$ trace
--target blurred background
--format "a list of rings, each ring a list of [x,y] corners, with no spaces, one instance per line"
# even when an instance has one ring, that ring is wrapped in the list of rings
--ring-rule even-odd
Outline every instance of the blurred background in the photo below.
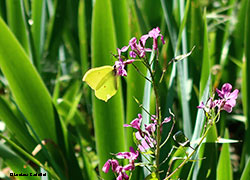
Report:
[[[189,162],[172,178],[191,179],[248,179],[250,175],[250,150],[250,131],[249,127],[250,117],[250,95],[250,82],[250,4],[249,0],[176,0],[59,0],[0,0],[0,143],[0,179],[10,179],[10,172],[25,173],[47,172],[50,176],[42,177],[27,177],[31,179],[106,179],[115,179],[112,173],[104,174],[101,170],[104,163],[115,153],[128,150],[130,146],[134,146],[132,128],[123,129],[123,124],[131,122],[142,110],[135,101],[134,97],[150,109],[151,114],[155,114],[155,100],[152,88],[145,88],[145,79],[141,77],[132,65],[127,67],[128,76],[120,79],[118,93],[106,103],[97,99],[87,84],[82,82],[82,78],[88,69],[105,65],[113,65],[116,60],[112,54],[117,54],[116,49],[127,45],[132,37],[140,38],[143,34],[147,34],[152,28],[159,27],[166,41],[165,46],[160,43],[159,62],[155,69],[159,80],[163,71],[165,75],[159,86],[161,102],[162,117],[169,116],[169,107],[176,116],[176,123],[174,131],[182,130],[192,142],[200,137],[205,120],[203,112],[196,107],[225,82],[240,90],[236,106],[230,114],[222,112],[220,120],[209,134],[196,157],[207,157],[200,161]],[[188,58],[167,67],[168,62],[177,55],[188,53],[195,46],[194,50]],[[165,159],[173,145],[178,145],[171,139],[161,151],[161,161]],[[148,173],[137,167],[131,179],[144,179]],[[164,177],[172,160],[170,158],[162,167],[162,178]],[[172,123],[163,126],[163,138],[167,136]],[[135,62],[142,73],[146,74],[146,70],[139,62]],[[179,149],[174,156],[185,156],[185,152]],[[173,163],[172,170],[182,162],[178,160]],[[151,46],[153,42],[148,42],[147,47]],[[15,179],[28,179],[20,176]],[[145,117],[144,122],[149,122]]]

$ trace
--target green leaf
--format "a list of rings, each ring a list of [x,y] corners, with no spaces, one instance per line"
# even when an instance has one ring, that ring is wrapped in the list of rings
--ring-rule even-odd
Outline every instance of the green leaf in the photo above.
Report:
[[[0,150],[1,158],[3,158],[6,165],[10,167],[13,172],[16,173],[20,174],[20,173],[24,174],[28,174],[29,179],[34,180],[39,180],[40,178],[36,176],[30,176],[29,177],[30,173],[35,174],[36,172],[34,169],[29,166],[27,166],[27,162],[25,161],[19,156],[4,144],[1,141],[0,143]],[[26,180],[27,178],[28,177],[22,176],[18,176],[18,179],[21,180]],[[26,169],[25,167],[26,165]]]
[[[78,24],[79,40],[80,52],[81,64],[82,76],[87,71],[89,67],[88,58],[88,52],[87,31],[86,26],[87,28],[86,18],[86,14],[85,10],[86,6],[85,4],[86,4],[84,0],[80,0],[79,2],[78,15]]]
[[[17,104],[22,112],[34,129],[41,139],[45,139],[47,138],[57,142],[55,130],[55,126],[53,109],[50,95],[42,81],[41,78],[30,61],[28,57],[16,39],[1,18],[0,21],[0,66],[2,71],[4,75],[8,81],[10,88],[15,98]]]
[[[250,146],[250,142],[249,138],[250,134],[250,112],[249,108],[250,104],[249,105],[250,99],[250,94],[249,96],[250,90],[250,74],[249,70],[250,66],[250,54],[249,50],[250,46],[250,35],[249,31],[250,25],[250,2],[248,1],[247,5],[245,21],[245,30],[244,39],[245,56],[246,58],[244,63],[243,61],[243,67],[245,68],[243,72],[243,89],[243,105],[244,113],[247,119],[246,124],[247,129],[246,130],[244,145],[243,150],[243,154],[245,157],[245,162],[246,164],[246,160],[250,157],[250,151],[249,153]]]
[[[40,68],[40,60],[42,56],[44,42],[45,30],[45,19],[46,1],[42,0],[37,0],[31,3],[32,7],[32,19],[33,23],[31,27],[32,37],[34,45],[35,50],[33,56],[34,56],[33,59],[37,62],[34,62],[39,72]]]
[[[124,114],[120,79],[118,79],[118,86],[119,84],[118,92],[106,103],[92,96],[93,106],[93,113],[95,132],[97,151],[99,158],[100,162],[99,167],[100,175],[105,179],[111,179],[114,175],[111,173],[105,174],[102,170],[104,163],[111,157],[110,153],[115,153],[120,152],[125,150],[124,131],[123,125],[124,121]],[[112,13],[112,9],[110,0],[105,1],[101,0],[96,0],[94,6],[93,12],[92,27],[91,47],[92,55],[92,63],[93,67],[98,67],[104,65],[113,65],[114,61],[111,60],[111,56],[110,52],[116,52],[116,42],[114,25]]]
[[[222,147],[221,152],[218,163],[217,168],[217,180],[232,180],[233,178],[233,176],[232,165],[231,165],[229,144],[223,144]],[[226,129],[224,137],[227,138],[229,138],[229,133],[227,129]]]
[[[248,180],[250,176],[250,159],[248,159],[248,160],[242,174],[240,180]]]
[[[206,86],[206,84],[210,74],[210,67],[209,50],[208,37],[207,24],[206,15],[206,11],[205,9],[203,17],[204,25],[204,35],[203,50],[202,69],[200,83],[200,87],[199,91],[200,93],[199,97],[201,98],[203,94],[203,92]]]
[[[128,1],[124,0],[111,0],[112,6],[113,15],[114,19],[115,29],[116,34],[117,42],[118,47],[121,48],[124,46],[128,45],[130,33],[129,25],[128,10]]]
[[[15,35],[19,42],[25,50],[27,54],[29,51],[29,49],[28,38],[25,23],[24,15],[23,14],[23,10],[21,4],[21,0],[8,0],[7,2],[6,0],[7,14],[8,24],[11,30]]]
[[[1,97],[0,98],[0,117],[3,122],[5,122],[6,125],[9,130],[12,134],[15,139],[17,139],[20,144],[21,144],[31,153],[34,149],[37,144],[36,142],[30,134],[27,128],[23,122],[19,119],[16,116],[13,111],[10,107],[6,100]]]
[[[215,126],[216,125],[212,126],[207,135],[206,139],[206,143],[204,143],[202,144],[198,153],[200,158],[205,158],[205,159],[196,163],[199,163],[199,170],[197,175],[197,179],[216,179],[216,174],[217,156],[217,146],[215,142],[217,138],[217,131]]]

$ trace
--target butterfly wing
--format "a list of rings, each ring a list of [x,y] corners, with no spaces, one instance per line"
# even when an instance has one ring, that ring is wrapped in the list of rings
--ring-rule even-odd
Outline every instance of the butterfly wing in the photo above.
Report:
[[[84,81],[94,90],[95,90],[95,95],[97,98],[107,102],[117,91],[117,81],[113,71],[115,69],[111,66],[101,66],[103,67],[93,68],[91,69],[84,75],[83,80]]]
[[[100,99],[105,101],[106,102],[113,96],[116,94],[117,90],[117,76],[114,75],[113,71],[112,71],[106,75],[99,84],[97,89],[95,91],[95,96]]]
[[[95,89],[97,88],[99,84],[105,76],[109,73],[113,71],[113,67],[111,66],[103,66],[101,67],[93,68],[87,71],[83,78],[83,82],[84,80],[93,90],[97,90]]]

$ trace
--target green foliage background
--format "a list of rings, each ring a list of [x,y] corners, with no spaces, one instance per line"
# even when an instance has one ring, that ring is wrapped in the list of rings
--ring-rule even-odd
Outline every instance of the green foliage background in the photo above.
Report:
[[[96,99],[89,87],[80,80],[88,69],[104,65],[113,65],[115,60],[111,53],[116,54],[116,48],[120,48],[128,44],[131,37],[139,37],[158,25],[167,43],[160,47],[158,72],[167,70],[159,90],[161,99],[162,117],[169,116],[169,107],[176,114],[177,124],[174,131],[183,130],[187,137],[193,141],[199,139],[204,120],[204,114],[195,107],[202,101],[206,99],[216,88],[220,88],[223,83],[228,82],[240,90],[236,106],[231,114],[222,113],[220,121],[210,133],[194,159],[207,157],[200,161],[188,162],[173,178],[190,179],[248,179],[250,175],[250,130],[249,126],[250,118],[250,83],[250,4],[249,0],[230,0],[226,1],[218,0],[209,1],[187,0],[73,0],[0,0],[0,129],[1,133],[0,148],[0,168],[2,173],[9,168],[15,173],[38,172],[45,170],[50,174],[49,179],[114,179],[113,173],[104,174],[101,169],[106,160],[112,157],[110,153],[128,150],[129,146],[134,146],[131,128],[124,129],[122,124],[131,122],[142,110],[135,101],[134,97],[144,104],[149,104],[153,114],[155,103],[154,96],[150,90],[144,91],[145,81],[130,64],[128,68],[128,76],[119,80],[120,84],[118,92],[107,104]],[[167,63],[175,56],[189,52],[195,46],[192,55],[166,69]],[[172,140],[161,150],[161,159],[164,160],[171,148],[175,144]],[[227,144],[216,143],[219,137],[241,140],[239,143]],[[146,174],[138,167],[133,174],[132,179],[143,179]],[[30,156],[32,152],[39,143],[43,148],[34,157]],[[169,132],[170,125],[166,125],[163,129],[163,140]],[[162,166],[162,171],[167,172],[169,161]],[[137,62],[141,72],[146,73],[146,69]],[[178,149],[175,156],[184,156],[183,152]],[[172,168],[177,167],[181,162],[177,159]],[[0,178],[7,179],[8,174],[1,173]],[[40,144],[43,139],[46,144]],[[36,176],[28,179],[38,179]],[[146,100],[142,97],[151,97]],[[25,179],[24,176],[16,179]]]

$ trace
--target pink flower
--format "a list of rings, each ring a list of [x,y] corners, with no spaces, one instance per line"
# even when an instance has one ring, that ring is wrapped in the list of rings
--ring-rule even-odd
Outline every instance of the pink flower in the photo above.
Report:
[[[118,56],[118,61],[115,62],[114,68],[116,72],[116,75],[121,76],[127,76],[127,71],[126,73],[125,66],[128,64],[130,64],[134,62],[134,59],[130,59],[125,61],[124,62],[121,56],[122,51],[123,52],[126,52],[128,50],[129,46],[125,46],[121,49],[117,48]]]
[[[236,100],[238,96],[239,91],[240,90],[236,89],[231,93],[232,87],[232,85],[228,83],[225,83],[222,87],[222,89],[221,90],[217,89],[216,88],[216,92],[219,94],[217,95],[223,99],[221,99],[216,101],[216,105],[221,109],[227,111],[229,113],[231,113],[232,109],[236,104]]]
[[[171,121],[171,115],[170,117],[166,117],[163,121],[162,124],[163,124],[167,123]]]
[[[160,35],[161,39],[162,43],[165,44],[164,38],[163,38],[162,34],[160,34],[160,28],[158,27],[153,29],[148,33],[149,38],[150,37],[153,38],[153,48],[155,51],[158,47],[157,43],[157,39]]]
[[[202,109],[206,112],[209,113],[211,109],[212,109],[216,106],[217,102],[216,101],[212,101],[214,100],[210,97],[206,103],[206,106],[202,101],[201,103],[198,107],[197,105],[197,108]]]
[[[116,169],[119,165],[118,161],[116,160],[109,159],[104,165],[102,169],[103,171],[103,172],[107,173],[109,170],[111,165],[112,169],[113,172],[117,170]]]
[[[141,114],[138,114],[138,118],[134,119],[130,124],[124,124],[124,127],[132,127],[140,131],[141,130],[140,126],[141,128],[142,116]]]
[[[129,42],[129,46],[130,46],[132,51],[129,52],[131,53],[129,53],[132,58],[136,58],[137,54],[140,58],[144,58],[146,54],[146,52],[150,52],[152,50],[148,48],[145,48],[145,45],[146,41],[143,35],[139,41],[139,44],[137,44],[137,40],[134,36]]]

